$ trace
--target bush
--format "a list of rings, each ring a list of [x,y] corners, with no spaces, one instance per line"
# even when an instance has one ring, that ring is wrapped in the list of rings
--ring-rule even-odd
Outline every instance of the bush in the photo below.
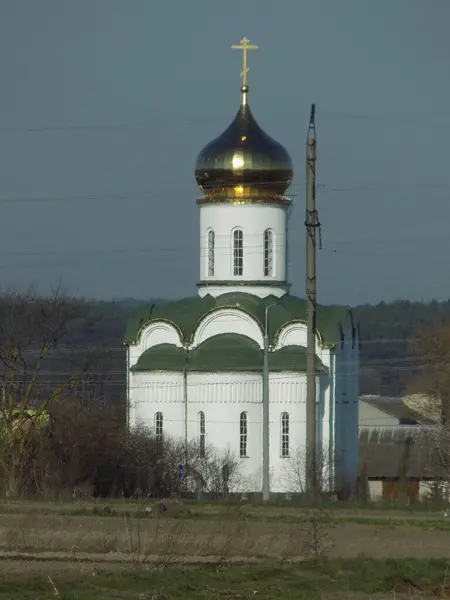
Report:
[[[118,497],[147,496],[160,497],[169,495],[176,487],[176,467],[181,457],[179,445],[171,440],[157,441],[150,430],[141,429],[130,433],[112,411],[97,407],[73,406],[66,402],[52,410],[51,426],[38,429],[23,439],[7,440],[2,441],[3,463],[2,468],[3,496],[24,496],[37,495],[44,497],[74,496],[78,493],[103,497]],[[17,465],[17,453],[13,450],[17,443],[21,445],[21,462]],[[10,455],[12,460],[5,460]]]

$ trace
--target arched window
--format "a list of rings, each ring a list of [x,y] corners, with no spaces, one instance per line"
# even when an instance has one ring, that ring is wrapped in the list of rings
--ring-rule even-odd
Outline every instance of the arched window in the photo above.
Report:
[[[158,441],[162,440],[163,432],[163,415],[160,411],[155,414],[155,436]]]
[[[290,452],[289,445],[289,415],[286,411],[281,414],[281,457],[289,457]]]
[[[273,235],[272,230],[268,229],[264,231],[263,239],[264,251],[264,276],[273,276]]]
[[[201,410],[198,414],[198,418],[199,448],[199,457],[204,459],[205,455],[205,436],[206,432],[205,415]]]
[[[247,455],[248,428],[247,425],[247,413],[243,412],[240,415],[240,457],[246,457]]]
[[[208,276],[214,276],[215,268],[215,233],[213,230],[209,230],[208,235]]]
[[[233,233],[233,272],[234,276],[243,276],[243,231],[239,229],[235,229]]]

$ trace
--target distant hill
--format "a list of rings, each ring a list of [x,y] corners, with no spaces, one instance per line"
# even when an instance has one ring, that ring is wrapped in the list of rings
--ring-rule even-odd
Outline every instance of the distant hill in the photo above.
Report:
[[[127,309],[133,309],[143,305],[153,305],[151,304],[159,305],[167,303],[170,300],[158,298],[151,298],[147,300],[138,300],[134,298],[125,298],[123,299],[117,299],[112,302],[114,302],[121,307]]]

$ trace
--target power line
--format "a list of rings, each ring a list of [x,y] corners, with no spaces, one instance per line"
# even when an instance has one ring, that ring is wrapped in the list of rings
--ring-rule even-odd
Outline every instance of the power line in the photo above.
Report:
[[[93,381],[89,382],[89,377],[93,376],[104,377],[106,382],[124,383],[124,379],[121,377],[117,379],[110,379],[111,376],[121,376],[126,377],[126,367],[122,370],[107,370],[79,372],[71,370],[44,370],[38,375],[45,375],[45,377],[58,377],[63,378],[57,381],[54,379],[38,379],[39,384],[46,383],[64,383],[75,373],[77,377],[77,381],[85,381],[91,385],[98,385],[101,381]],[[370,362],[366,363],[363,367],[358,367],[354,370],[354,365],[349,361],[342,361],[342,372],[349,373],[356,372],[362,374],[366,373],[381,372],[391,373],[406,371],[427,369],[436,367],[435,363],[423,362],[414,362],[413,364],[399,365],[395,364],[403,360],[387,359],[385,364],[374,364],[372,367]],[[245,371],[245,369],[236,369],[233,373],[247,375],[250,373],[257,375],[262,375],[263,367],[261,360],[261,369],[253,371]],[[208,382],[197,382],[188,384],[193,386],[216,385],[218,381],[212,381]],[[211,373],[193,368],[188,368],[187,371],[207,375]],[[174,382],[168,381],[166,386],[178,386],[183,385],[181,381]],[[134,376],[144,376],[148,373],[152,373],[151,368],[148,372],[144,371],[135,373]],[[146,387],[145,383],[141,385],[137,383],[131,388],[142,389]],[[163,351],[158,357],[171,359],[172,355],[165,356]],[[302,359],[306,358],[305,353],[299,351],[298,356]],[[235,380],[226,381],[221,378],[221,383],[236,383]],[[293,372],[305,375],[307,372],[302,370]],[[223,371],[221,375],[226,375],[228,371]],[[269,352],[269,359],[274,354]],[[35,372],[31,367],[30,372]],[[20,368],[17,376],[19,379]],[[285,372],[291,372],[287,368]],[[167,373],[172,373],[169,369]]]
[[[45,196],[29,196],[0,198],[0,203],[45,203],[95,201],[108,200],[140,200],[157,197],[158,199],[163,191],[166,196],[173,188],[182,189],[191,194],[197,187],[193,178],[191,187],[184,182],[177,185],[173,182],[161,189],[124,190],[116,192],[92,192],[76,194],[69,193]],[[401,183],[397,182],[360,182],[351,184],[339,182],[318,182],[317,187],[321,193],[340,193],[381,192],[401,194],[409,194],[414,190],[442,192],[450,195],[450,182],[437,183],[434,179],[430,181]],[[304,187],[305,181],[297,180],[290,185],[289,189]],[[269,186],[284,182],[260,181],[259,186]],[[223,184],[211,184],[211,188],[221,188]],[[427,200],[442,197],[429,194]],[[291,198],[295,197],[295,193],[286,195]]]
[[[86,132],[97,132],[141,128],[160,127],[162,123],[166,124],[193,125],[219,123],[219,129],[223,120],[228,118],[224,111],[210,116],[201,115],[197,117],[181,117],[175,120],[173,116],[159,117],[153,121],[147,119],[132,121],[124,121],[104,123],[91,123],[47,124],[22,126],[0,125],[0,133],[5,135],[18,134],[54,133],[69,132],[79,133]],[[403,113],[364,113],[328,112],[322,109],[320,118],[344,122],[349,121],[364,122],[385,123],[389,125],[393,123],[406,123],[411,124],[442,127],[450,126],[450,115],[426,115],[422,113],[407,115]]]
[[[163,246],[124,248],[111,247],[103,248],[89,248],[83,247],[69,249],[17,251],[0,251],[0,257],[31,257],[76,256],[85,255],[90,256],[104,253],[109,255],[114,254],[142,254],[151,253],[184,254],[188,251],[198,251],[202,254],[207,252],[207,248],[198,245],[168,246]],[[390,238],[350,240],[328,239],[324,247],[318,252],[328,254],[342,254],[355,252],[352,248],[365,245],[377,245],[384,246],[388,244],[399,245],[409,242],[436,240],[450,240],[450,233],[424,235],[420,234]],[[245,256],[256,255],[262,251],[263,245],[262,240],[260,244],[245,244],[246,251]],[[216,255],[228,254],[230,249],[228,244],[216,245],[215,249]],[[303,244],[294,242],[288,244],[290,248],[303,248]],[[226,238],[228,234],[217,234],[216,239]],[[262,234],[249,235],[245,237],[258,237],[262,238]],[[296,264],[292,258],[290,264]],[[248,250],[254,248],[254,253]]]

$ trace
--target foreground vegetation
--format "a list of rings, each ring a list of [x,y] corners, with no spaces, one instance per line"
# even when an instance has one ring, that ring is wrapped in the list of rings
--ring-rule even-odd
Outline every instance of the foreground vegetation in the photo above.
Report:
[[[311,561],[289,565],[269,564],[254,566],[213,565],[200,568],[141,569],[126,570],[120,569],[106,571],[87,567],[79,570],[39,573],[34,571],[18,574],[13,571],[0,582],[0,599],[43,600],[58,598],[62,600],[138,599],[159,600],[212,600],[216,599],[241,600],[257,598],[267,600],[302,600],[356,598],[398,598],[446,598],[450,591],[446,583],[448,564],[445,560],[374,560],[358,558],[353,560]]]
[[[121,499],[72,499],[63,501],[23,500],[4,500],[0,505],[0,600],[30,599],[105,600],[118,599],[179,600],[246,600],[252,598],[286,600],[396,599],[417,598],[429,599],[450,597],[450,549],[448,542],[450,524],[443,512],[423,507],[360,505],[353,503],[323,503],[313,507],[289,502],[264,505],[257,502],[208,502],[143,499],[138,501]]]
[[[146,500],[139,502],[123,502],[90,501],[58,503],[6,502],[0,513],[0,556],[4,559],[60,560],[75,563],[90,561],[144,565],[195,564],[199,561],[211,563],[233,560],[262,561],[280,561],[367,556],[373,558],[394,557],[436,558],[449,556],[448,535],[450,524],[444,513],[406,512],[402,508],[382,511],[356,509],[342,510],[321,505],[313,507],[283,507],[233,503],[212,503],[208,504],[171,501],[151,502]]]

